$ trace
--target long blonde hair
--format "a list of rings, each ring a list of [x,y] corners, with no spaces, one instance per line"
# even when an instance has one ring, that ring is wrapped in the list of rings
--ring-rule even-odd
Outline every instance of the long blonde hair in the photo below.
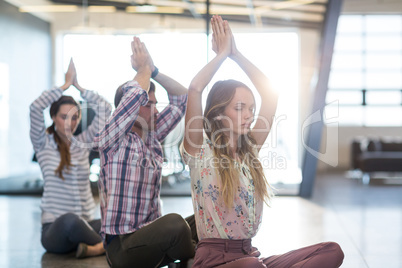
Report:
[[[228,142],[229,138],[225,134],[220,131],[223,127],[221,120],[217,120],[217,117],[223,113],[226,107],[234,97],[237,88],[245,88],[250,90],[245,84],[235,80],[225,80],[216,82],[211,89],[208,95],[204,112],[204,130],[208,138],[213,143],[213,148],[214,156],[221,160],[219,161],[225,161],[225,165],[219,165],[217,168],[221,181],[221,191],[225,205],[230,208],[233,204],[236,191],[238,191],[239,183],[240,170],[237,168],[233,153],[237,154],[242,162],[248,166],[252,177],[257,200],[264,201],[268,204],[271,198],[272,194],[271,188],[265,176],[261,163],[258,158],[258,153],[255,147],[256,143],[250,132],[239,137],[238,144],[236,152],[231,152],[229,146],[225,146]]]

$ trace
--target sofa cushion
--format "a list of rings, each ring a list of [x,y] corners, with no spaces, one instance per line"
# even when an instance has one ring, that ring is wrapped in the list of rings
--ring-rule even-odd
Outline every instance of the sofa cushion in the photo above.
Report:
[[[359,165],[360,169],[364,172],[373,172],[377,171],[390,172],[402,172],[402,151],[398,152],[391,152],[393,151],[385,152],[380,152],[376,151],[374,152],[363,152],[359,159],[360,164]]]
[[[402,142],[398,142],[396,141],[392,142],[388,141],[381,141],[381,147],[383,151],[395,152],[399,151],[402,152]]]
[[[384,150],[382,148],[382,142],[378,139],[372,139],[368,142],[367,147],[367,151],[380,151]]]

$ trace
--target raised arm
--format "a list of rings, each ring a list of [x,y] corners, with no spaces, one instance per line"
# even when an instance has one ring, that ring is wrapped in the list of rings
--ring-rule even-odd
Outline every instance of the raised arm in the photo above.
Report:
[[[275,114],[277,106],[278,96],[271,86],[269,80],[261,70],[259,69],[242,54],[238,51],[235,43],[233,35],[229,26],[228,25],[228,30],[230,33],[232,41],[231,43],[232,45],[231,54],[228,56],[239,65],[249,78],[260,95],[261,99],[261,105],[259,113],[256,119],[256,123],[251,131],[251,133],[255,140],[259,149],[263,145],[271,129]]]
[[[86,100],[90,107],[95,112],[95,116],[90,124],[86,130],[79,134],[76,138],[79,142],[83,143],[83,148],[92,148],[93,144],[92,143],[96,133],[105,125],[106,121],[111,115],[112,107],[104,98],[97,93],[93,91],[84,89],[78,82],[77,75],[74,64],[73,60],[71,58],[70,64],[74,68],[75,74],[73,78],[72,85],[79,90],[83,99]]]
[[[73,86],[75,79],[76,81],[76,75],[77,77],[75,66],[72,58],[71,57],[67,72],[65,74],[65,83],[59,88],[62,89],[64,91],[68,89],[72,84]]]
[[[76,89],[80,91],[81,95],[83,95],[86,91],[87,90],[80,86],[80,84],[78,82],[76,68],[75,70],[75,65],[72,58],[71,57],[70,63],[70,67],[71,65],[74,71],[74,76],[72,80],[72,84]]]
[[[232,37],[227,22],[222,20],[220,16],[213,16],[211,22],[213,33],[212,48],[216,55],[213,59],[202,68],[192,80],[189,86],[187,108],[185,118],[185,133],[183,143],[184,149],[191,155],[195,156],[200,150],[203,140],[203,126],[202,103],[202,92],[209,83],[221,65],[231,52],[231,45]]]
[[[139,37],[134,37],[134,38],[131,44],[133,55],[132,53],[131,60],[131,64],[133,69],[137,71],[136,76],[135,74],[134,80],[138,82],[142,89],[143,89],[147,92],[149,91],[150,81],[153,66],[153,62],[144,43],[140,41]]]
[[[67,72],[65,74],[65,81],[63,85],[59,87],[49,90],[43,92],[30,106],[30,137],[33,147],[36,152],[42,149],[45,143],[46,133],[46,129],[43,111],[48,107],[54,102],[58,100],[62,95],[64,90],[67,90],[73,83],[74,78],[76,75],[76,70],[71,59]]]
[[[177,125],[181,121],[184,116],[187,103],[187,94],[188,90],[182,85],[178,82],[172,78],[162,73],[159,72],[152,78],[157,82],[167,91],[169,99],[169,104],[158,114],[157,119],[156,131],[157,137],[159,141],[163,141],[166,137]]]
[[[116,146],[131,129],[139,113],[140,106],[146,105],[148,100],[147,93],[149,90],[149,82],[151,75],[152,65],[152,60],[144,44],[140,41],[138,37],[135,37],[131,43],[132,52],[131,59],[132,68],[137,71],[133,80],[122,85],[122,97],[119,104],[101,131],[96,134],[94,141],[94,150],[101,149],[105,151],[108,151]]]
[[[159,72],[153,79],[157,82],[166,90],[169,95],[174,95],[178,96],[179,95],[183,95],[187,94],[187,88],[186,88],[178,82],[172,78],[164,74]]]

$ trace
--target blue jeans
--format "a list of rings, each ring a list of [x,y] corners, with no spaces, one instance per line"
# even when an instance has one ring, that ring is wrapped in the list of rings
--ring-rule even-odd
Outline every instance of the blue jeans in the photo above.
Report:
[[[79,243],[85,243],[89,245],[94,245],[103,241],[99,234],[101,223],[99,219],[88,222],[74,213],[68,213],[61,216],[51,223],[42,224],[42,232],[41,241],[43,246],[48,252],[55,253],[67,253],[76,250]]]

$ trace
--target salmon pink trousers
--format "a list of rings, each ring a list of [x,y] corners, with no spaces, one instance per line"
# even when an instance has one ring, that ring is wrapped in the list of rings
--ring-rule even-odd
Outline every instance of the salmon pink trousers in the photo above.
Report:
[[[325,268],[338,268],[342,263],[344,258],[344,254],[340,246],[334,242],[325,242],[309,246],[291,251],[284,254],[275,255],[265,258],[259,258],[260,253],[256,248],[251,246],[251,239],[241,240],[217,239],[203,239],[198,243],[192,268],[210,268],[214,267],[219,268]]]

